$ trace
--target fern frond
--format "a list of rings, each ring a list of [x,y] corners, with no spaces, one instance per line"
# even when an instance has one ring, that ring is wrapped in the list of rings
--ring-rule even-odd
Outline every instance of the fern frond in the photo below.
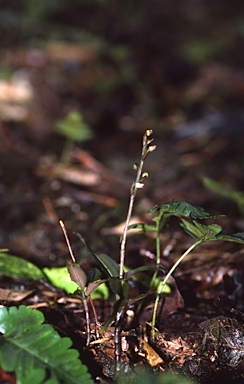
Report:
[[[47,324],[43,324],[44,320],[44,316],[40,311],[20,305],[20,307],[0,308],[0,365],[6,372],[15,372],[17,380],[17,384],[58,384],[62,383],[69,384],[76,384],[81,381],[84,384],[92,384],[93,382],[90,375],[87,371],[87,367],[80,362],[78,350],[70,349],[72,343],[71,339],[67,337],[61,338],[51,325]]]

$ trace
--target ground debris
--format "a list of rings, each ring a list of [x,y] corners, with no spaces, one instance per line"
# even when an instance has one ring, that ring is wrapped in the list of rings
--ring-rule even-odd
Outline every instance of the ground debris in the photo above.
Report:
[[[199,326],[205,332],[204,339],[204,345],[207,346],[207,342],[214,343],[215,347],[215,352],[216,358],[219,358],[220,360],[224,360],[227,365],[234,368],[243,363],[244,351],[244,329],[239,323],[236,319],[231,318],[223,316],[219,316],[202,322]]]

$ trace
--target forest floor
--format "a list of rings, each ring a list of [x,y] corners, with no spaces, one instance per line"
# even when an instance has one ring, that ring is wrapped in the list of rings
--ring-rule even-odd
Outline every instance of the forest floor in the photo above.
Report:
[[[230,233],[244,232],[243,212],[240,204],[216,195],[204,186],[203,177],[209,177],[240,191],[244,191],[243,168],[244,131],[243,127],[244,73],[235,67],[212,60],[202,64],[192,73],[192,66],[170,56],[164,66],[170,80],[160,79],[159,64],[152,52],[150,64],[141,65],[141,74],[145,73],[147,85],[137,79],[126,61],[119,63],[89,46],[62,42],[33,49],[21,48],[13,52],[4,48],[5,64],[11,72],[11,78],[1,81],[0,172],[0,243],[10,254],[25,258],[41,268],[66,266],[70,256],[59,223],[60,218],[64,222],[77,260],[85,271],[96,265],[96,260],[87,254],[75,232],[79,233],[94,252],[106,253],[119,262],[120,241],[127,212],[131,186],[135,178],[134,164],[140,160],[142,137],[146,129],[152,129],[156,150],[147,157],[144,168],[149,174],[143,189],[138,191],[133,212],[133,222],[150,222],[152,218],[147,212],[153,206],[180,200],[202,207],[211,214],[227,216],[209,221],[217,223]],[[131,323],[124,317],[121,334],[127,345],[122,353],[123,365],[129,370],[144,366],[159,372],[167,370],[181,372],[198,383],[233,382],[244,383],[244,291],[243,280],[244,270],[243,245],[219,241],[198,246],[178,267],[172,278],[172,293],[162,296],[156,324],[156,340],[150,340],[152,308],[155,296],[149,294],[137,313],[137,306],[130,308],[136,313]],[[111,382],[114,374],[114,327],[110,327],[100,343],[85,348],[85,317],[82,301],[40,281],[31,281],[1,276],[1,288],[13,290],[20,289],[32,289],[31,296],[15,301],[2,299],[1,303],[6,306],[23,304],[42,310],[46,320],[62,334],[71,337],[74,345],[80,352],[82,361],[87,365],[94,379],[99,377],[101,382]],[[75,144],[70,163],[60,174],[56,172],[65,141],[54,129],[57,122],[73,110],[79,110],[95,134],[88,142]],[[161,234],[161,264],[167,271],[189,246],[194,242],[173,219]],[[133,235],[129,233],[126,248],[126,267],[155,266],[155,237],[150,234]],[[103,323],[111,313],[114,300],[113,295],[107,300],[94,300],[99,322]],[[145,292],[145,288],[137,282],[131,292],[132,299]],[[92,332],[95,332],[95,324],[91,314]],[[138,48],[138,65],[142,54]]]

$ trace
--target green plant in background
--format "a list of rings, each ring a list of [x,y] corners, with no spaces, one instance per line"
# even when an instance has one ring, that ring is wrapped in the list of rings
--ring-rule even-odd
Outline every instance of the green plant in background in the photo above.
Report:
[[[231,187],[227,185],[225,185],[210,178],[206,177],[205,176],[202,180],[205,187],[212,192],[213,192],[217,194],[222,197],[232,201],[236,203],[240,212],[243,217],[244,215],[244,192],[236,190]]]
[[[77,111],[72,111],[67,114],[65,118],[56,123],[56,131],[67,139],[62,153],[60,162],[63,166],[67,166],[70,162],[71,157],[73,148],[75,143],[79,142],[83,142],[92,139],[94,135],[92,131],[88,125],[84,121],[83,117],[81,113]]]
[[[224,39],[217,39],[212,37],[208,38],[201,39],[199,38],[195,41],[188,42],[184,44],[181,50],[184,57],[188,60],[194,63],[200,64],[207,61],[212,59],[218,54],[227,48],[229,43]]]
[[[70,349],[72,343],[71,339],[67,337],[61,338],[51,325],[44,324],[44,316],[40,311],[20,305],[20,307],[0,308],[0,365],[2,369],[10,373],[15,372],[17,384],[76,384],[80,382],[87,384],[92,384],[93,382],[90,375],[87,371],[87,367],[80,362],[78,350]]]

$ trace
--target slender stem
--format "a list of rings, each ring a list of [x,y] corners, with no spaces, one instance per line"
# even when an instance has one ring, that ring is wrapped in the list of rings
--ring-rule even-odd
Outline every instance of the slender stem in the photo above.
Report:
[[[151,280],[151,286],[154,287],[155,287],[157,277],[160,264],[161,252],[161,246],[160,235],[161,225],[163,214],[164,213],[160,213],[159,216],[154,219],[156,223],[155,226],[156,240],[155,238],[156,250],[156,268],[154,272],[153,276]]]
[[[128,228],[130,221],[132,213],[134,203],[138,187],[140,184],[144,162],[148,149],[148,143],[147,136],[145,139],[146,133],[143,138],[143,144],[140,163],[138,168],[135,182],[132,184],[130,197],[128,211],[125,225],[122,237],[120,249],[120,264],[119,279],[123,279],[124,274],[125,254],[125,248],[127,236]]]
[[[120,371],[120,367],[121,351],[121,341],[120,334],[121,326],[120,322],[121,318],[121,311],[118,311],[116,315],[115,328],[114,340],[115,346],[115,357],[116,373]]]
[[[70,255],[73,262],[74,263],[76,263],[76,261],[71,247],[69,239],[67,233],[65,226],[62,220],[60,220],[59,223],[64,234],[65,240],[66,240],[66,244],[67,244]]]
[[[137,171],[136,178],[131,187],[130,197],[128,210],[124,229],[121,241],[120,250],[120,261],[119,278],[121,282],[121,287],[122,287],[124,275],[125,255],[125,250],[128,228],[132,214],[135,199],[138,188],[142,188],[143,186],[142,182],[145,177],[142,173],[144,161],[149,152],[152,152],[157,146],[150,146],[150,144],[153,140],[149,138],[152,134],[152,130],[147,130],[143,136],[142,151],[139,165],[136,165],[135,167]],[[121,339],[120,335],[121,327],[121,315],[122,311],[118,310],[116,314],[115,327],[115,334],[114,338],[115,344],[115,352],[116,372],[120,372],[121,346]]]
[[[154,341],[155,337],[155,328],[157,312],[158,307],[161,293],[162,293],[163,289],[169,278],[181,262],[196,246],[200,245],[203,241],[204,240],[198,240],[198,241],[191,245],[181,256],[174,264],[169,271],[162,282],[160,284],[155,301],[154,306],[152,320],[152,338]]]
[[[82,295],[82,298],[85,312],[86,322],[86,326],[87,330],[86,334],[87,338],[86,341],[86,345],[89,346],[90,342],[91,335],[90,320],[88,305],[87,298],[86,300],[85,295]]]
[[[160,288],[158,292],[159,296],[161,294],[164,286],[167,282],[169,278],[181,262],[196,246],[200,245],[203,241],[204,240],[199,240],[191,246],[187,249],[187,250],[175,263],[171,268],[160,285]]]
[[[161,249],[160,234],[158,229],[157,228],[156,237],[156,259],[157,269],[158,269],[160,262],[161,253]]]
[[[156,267],[152,277],[150,285],[151,287],[155,287],[156,285],[156,281],[158,274],[159,267],[160,261],[160,257],[158,258],[159,253],[160,255],[160,239],[157,233],[156,242]]]
[[[88,346],[90,343],[91,332],[90,327],[90,317],[89,312],[87,299],[84,292],[84,288],[80,287],[81,289],[81,297],[83,302],[85,313],[86,318],[87,334],[87,338],[86,345]],[[76,263],[76,260],[72,250],[71,246],[66,229],[64,224],[62,220],[60,220],[59,223],[61,227],[64,234],[65,239],[67,244],[70,255],[71,258],[73,263]]]

